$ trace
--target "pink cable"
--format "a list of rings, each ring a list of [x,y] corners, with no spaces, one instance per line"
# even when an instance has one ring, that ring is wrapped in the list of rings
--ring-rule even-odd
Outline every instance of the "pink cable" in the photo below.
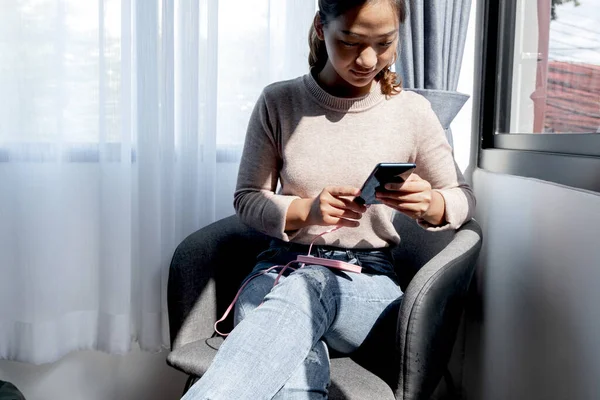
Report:
[[[333,228],[322,233],[318,235],[311,241],[307,255],[310,256],[312,247],[315,241],[320,237],[324,235],[335,231],[341,228],[341,226],[337,226]]]
[[[222,336],[228,336],[228,333],[222,333],[217,329],[217,325],[224,320],[225,320],[228,315],[231,311],[236,302],[240,295],[243,290],[251,280],[259,276],[267,273],[274,269],[282,267],[281,265],[275,265],[267,269],[261,271],[250,277],[241,287],[238,291],[231,304],[229,305],[224,314],[219,320],[215,322],[214,327],[215,332]],[[289,265],[296,261],[292,261],[283,267],[280,273],[279,273],[274,285],[275,286],[282,272],[289,267]]]
[[[217,329],[217,325],[225,319],[231,311],[240,295],[243,290],[251,280],[259,276],[267,273],[274,269],[278,268],[282,268],[275,279],[273,287],[277,285],[281,276],[287,268],[291,268],[295,270],[295,268],[290,266],[292,264],[297,262],[295,259],[284,266],[279,265],[275,265],[267,269],[261,271],[250,277],[241,287],[238,291],[231,304],[229,305],[224,314],[219,320],[215,322],[214,327],[215,332],[220,335],[225,337],[228,336],[228,333],[222,333]],[[341,226],[337,226],[333,228],[322,233],[318,235],[311,241],[307,255],[310,256],[313,244],[319,237],[337,230],[341,228]],[[303,268],[305,264],[303,262],[299,268]],[[263,304],[261,303],[259,306]]]

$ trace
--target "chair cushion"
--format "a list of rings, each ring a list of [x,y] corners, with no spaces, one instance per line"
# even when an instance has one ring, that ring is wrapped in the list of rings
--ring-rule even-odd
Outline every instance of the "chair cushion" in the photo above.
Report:
[[[335,358],[331,360],[331,380],[328,399],[335,400],[396,400],[391,388],[379,377],[361,366],[349,357]]]
[[[200,340],[189,343],[170,352],[167,358],[167,364],[184,372],[189,375],[201,376],[205,373],[217,352],[218,349],[224,340],[221,336]]]
[[[331,383],[329,389],[329,399],[336,400],[394,400],[393,391],[381,378],[367,370],[348,357],[331,359]],[[190,343],[172,351],[167,358],[167,364],[190,375],[201,376],[206,372],[219,347],[225,340],[219,336]]]

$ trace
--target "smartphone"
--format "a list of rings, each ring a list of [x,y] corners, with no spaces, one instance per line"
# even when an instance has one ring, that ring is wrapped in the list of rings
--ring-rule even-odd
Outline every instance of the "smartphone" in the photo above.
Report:
[[[384,189],[384,185],[388,183],[402,183],[407,179],[416,167],[416,164],[412,163],[378,163],[364,183],[361,189],[361,195],[355,198],[354,201],[361,205],[378,204],[382,203],[375,198],[376,191]]]

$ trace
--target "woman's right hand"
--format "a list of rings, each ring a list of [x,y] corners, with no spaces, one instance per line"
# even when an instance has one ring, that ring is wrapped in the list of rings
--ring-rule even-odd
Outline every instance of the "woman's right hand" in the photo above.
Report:
[[[285,229],[287,231],[294,231],[311,225],[328,226],[334,225],[342,227],[355,227],[359,226],[359,220],[368,207],[352,202],[352,199],[360,194],[360,190],[353,187],[346,187],[332,186],[322,190],[319,195],[314,198],[307,198],[297,199],[293,201],[287,211]]]
[[[333,226],[332,225],[343,227],[355,227],[359,226],[359,221],[363,214],[367,209],[367,207],[353,202],[353,198],[360,194],[360,190],[354,187],[336,186],[331,186],[323,189],[319,195],[312,200],[307,219],[307,225]]]

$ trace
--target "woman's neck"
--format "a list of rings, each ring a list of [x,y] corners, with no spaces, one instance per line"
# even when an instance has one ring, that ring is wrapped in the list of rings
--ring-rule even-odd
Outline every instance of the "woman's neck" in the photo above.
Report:
[[[369,94],[372,89],[374,81],[373,80],[367,85],[363,87],[358,87],[351,85],[342,78],[340,77],[331,64],[327,62],[324,68],[315,75],[315,79],[326,92],[333,96],[343,98],[352,98],[361,97]]]

